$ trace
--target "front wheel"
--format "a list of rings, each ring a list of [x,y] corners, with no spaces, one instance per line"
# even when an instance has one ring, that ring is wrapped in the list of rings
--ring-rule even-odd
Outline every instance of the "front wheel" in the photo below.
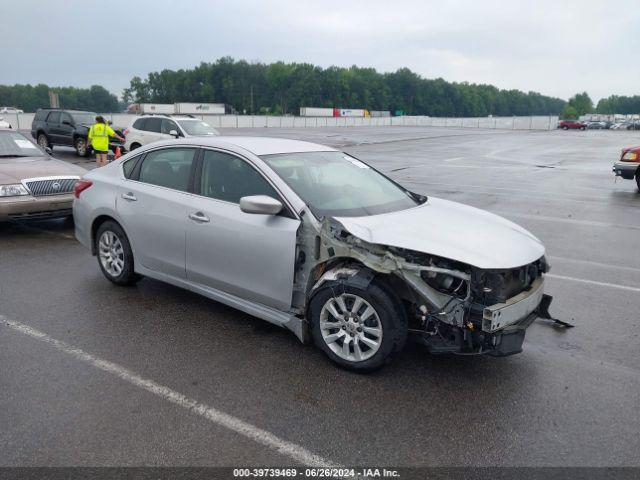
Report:
[[[638,190],[640,191],[640,168],[639,166],[635,179],[636,177],[636,182]]]
[[[407,330],[405,318],[389,294],[373,282],[364,289],[357,287],[331,282],[319,290],[310,302],[310,318],[313,338],[317,346],[333,361],[343,367],[358,371],[366,371],[376,369],[384,365],[389,359],[394,350],[399,350],[404,346]]]
[[[130,244],[126,235],[122,228],[116,222],[110,221],[106,221],[99,227],[95,238],[98,261],[101,270],[108,280],[118,285],[130,285],[136,283],[140,278],[134,271],[134,259],[132,250]]]
[[[74,147],[78,156],[82,157],[86,157],[88,155],[87,140],[81,137],[79,137],[75,140],[74,145]]]

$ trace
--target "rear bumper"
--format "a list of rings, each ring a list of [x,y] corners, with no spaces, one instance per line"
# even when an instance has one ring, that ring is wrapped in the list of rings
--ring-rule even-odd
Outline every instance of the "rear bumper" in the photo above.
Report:
[[[623,162],[619,161],[614,163],[612,170],[616,176],[620,176],[624,179],[634,179],[637,171],[640,166],[640,163],[636,162]]]
[[[39,197],[28,196],[18,197],[9,197],[0,199],[0,221],[19,220],[38,220],[64,217],[72,214],[73,194],[64,194]]]

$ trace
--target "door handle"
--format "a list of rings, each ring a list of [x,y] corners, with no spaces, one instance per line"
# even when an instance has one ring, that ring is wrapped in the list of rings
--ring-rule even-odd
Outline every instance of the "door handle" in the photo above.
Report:
[[[187,216],[191,219],[199,223],[207,223],[211,220],[205,214],[199,211],[197,212],[191,213]]]
[[[121,196],[124,200],[131,201],[137,201],[137,199],[135,195],[131,192],[129,192],[121,195]]]

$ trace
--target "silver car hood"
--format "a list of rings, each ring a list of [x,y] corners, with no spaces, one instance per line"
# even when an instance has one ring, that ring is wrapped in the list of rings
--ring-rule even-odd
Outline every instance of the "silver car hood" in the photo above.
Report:
[[[392,213],[362,217],[335,217],[349,233],[367,242],[412,250],[458,261],[483,269],[499,269],[514,268],[533,262],[544,255],[545,249],[540,240],[523,228],[503,218],[486,211],[451,201],[429,197],[428,201],[417,207]]]

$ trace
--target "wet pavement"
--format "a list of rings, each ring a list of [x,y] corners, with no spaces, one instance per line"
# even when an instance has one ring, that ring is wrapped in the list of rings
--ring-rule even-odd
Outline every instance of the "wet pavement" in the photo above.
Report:
[[[205,298],[147,278],[132,288],[115,287],[100,275],[96,260],[75,241],[71,225],[59,221],[25,225],[0,224],[0,465],[153,465],[176,466],[221,465],[292,465],[300,462],[283,450],[261,443],[130,381],[129,377],[108,372],[52,343],[4,325],[17,321],[69,346],[171,390],[331,461],[341,465],[445,466],[640,466],[640,253],[640,196],[633,181],[614,182],[610,167],[624,145],[640,144],[640,133],[608,131],[562,132],[496,131],[409,127],[227,130],[223,134],[284,136],[337,146],[368,162],[419,193],[465,203],[503,215],[530,230],[545,243],[552,268],[547,283],[554,315],[577,326],[563,331],[537,321],[528,331],[523,353],[507,358],[431,356],[421,347],[411,344],[381,371],[365,375],[338,370],[313,346],[301,345],[293,334]],[[71,149],[55,148],[55,156],[90,168],[91,162],[77,158]]]

